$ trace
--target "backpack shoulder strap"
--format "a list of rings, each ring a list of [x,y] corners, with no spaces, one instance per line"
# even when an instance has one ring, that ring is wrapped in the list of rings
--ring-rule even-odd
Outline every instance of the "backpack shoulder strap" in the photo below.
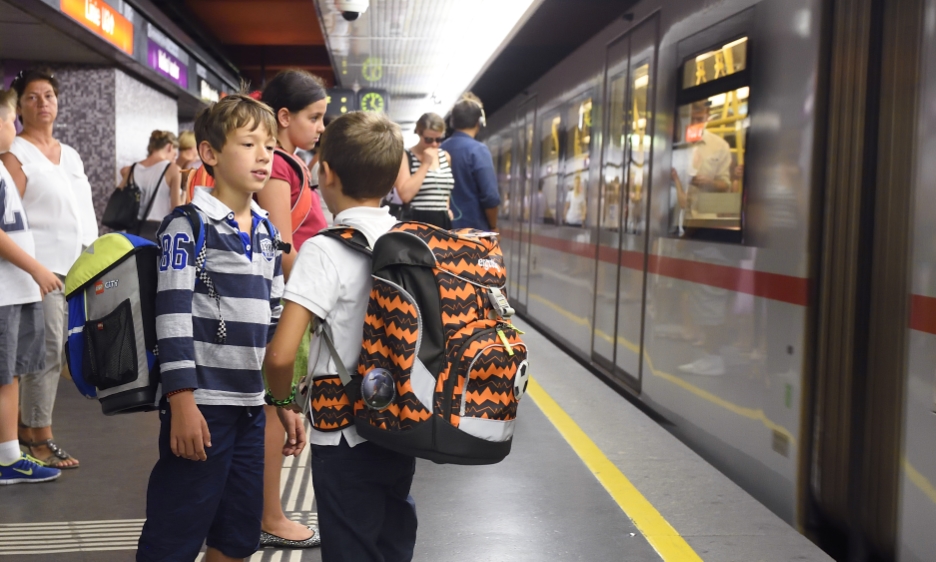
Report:
[[[215,341],[220,344],[224,344],[226,340],[226,325],[221,308],[221,298],[206,267],[207,254],[205,238],[205,229],[203,220],[197,208],[190,203],[173,209],[173,215],[186,217],[192,228],[194,240],[194,259],[196,271],[196,282],[201,282],[207,289],[209,297],[215,301],[218,309],[219,321]]]
[[[368,256],[372,256],[372,250],[365,235],[354,227],[343,225],[336,225],[322,230],[315,236],[325,236],[339,241],[356,251],[364,253]]]
[[[310,184],[310,173],[306,165],[296,156],[280,148],[276,148],[275,153],[280,156],[291,166],[298,176],[300,180],[300,189],[297,197],[295,201],[291,206],[291,221],[293,232],[296,232],[306,219],[311,211],[313,202]]]
[[[172,164],[171,160],[164,169],[158,179],[142,216],[141,224],[147,220],[154,204],[156,198],[159,193],[159,188],[169,168]],[[131,171],[131,177],[132,175],[132,169]]]

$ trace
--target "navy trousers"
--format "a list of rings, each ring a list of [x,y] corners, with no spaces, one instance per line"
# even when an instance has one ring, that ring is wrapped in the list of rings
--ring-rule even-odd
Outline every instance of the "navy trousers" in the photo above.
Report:
[[[414,499],[409,495],[415,468],[415,458],[399,454],[367,442],[350,448],[343,438],[338,446],[312,446],[312,472],[319,525],[322,537],[322,562],[408,562],[412,560],[416,538],[417,520]]]
[[[161,428],[159,439],[160,456],[151,475],[147,492],[146,519],[139,542],[137,562],[191,562],[196,558],[203,543],[233,558],[249,558],[259,546],[263,500],[263,483],[265,416],[262,406],[199,406],[209,428],[212,446],[206,449],[207,461],[194,461],[175,456],[170,449],[170,411],[164,401],[160,411]]]

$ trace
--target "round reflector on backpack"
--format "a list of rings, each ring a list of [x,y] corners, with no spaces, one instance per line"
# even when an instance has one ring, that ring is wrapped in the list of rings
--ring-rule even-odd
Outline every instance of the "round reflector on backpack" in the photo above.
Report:
[[[392,404],[396,395],[394,379],[388,370],[381,368],[375,368],[364,375],[361,385],[361,395],[364,402],[369,408],[380,411],[385,409]]]

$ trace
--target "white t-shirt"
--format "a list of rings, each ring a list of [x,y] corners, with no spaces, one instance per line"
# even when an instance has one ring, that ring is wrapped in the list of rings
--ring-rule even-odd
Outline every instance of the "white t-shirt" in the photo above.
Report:
[[[726,183],[730,183],[730,168],[731,160],[730,145],[721,137],[705,129],[701,141],[693,145],[692,166],[694,173],[689,172],[692,177],[697,177],[708,180],[717,180]]]
[[[56,274],[65,275],[84,248],[91,245],[98,236],[98,225],[93,205],[91,187],[79,155],[72,147],[62,143],[60,164],[55,165],[28,140],[17,136],[9,152],[19,160],[27,180],[23,204],[29,216],[29,220],[36,246],[36,259]]]
[[[294,264],[283,297],[305,308],[326,322],[331,331],[337,351],[349,372],[355,373],[361,348],[365,315],[372,283],[370,259],[365,255],[330,237],[314,236],[304,243]],[[378,237],[388,231],[397,221],[386,208],[354,207],[337,214],[334,224],[354,227],[362,232],[372,247]],[[327,348],[319,337],[311,340],[309,355],[309,372],[316,377],[338,374]],[[351,447],[365,441],[352,426],[339,431],[324,432],[311,429],[310,442],[316,445],[339,445],[342,434]]]
[[[15,243],[31,256],[35,257],[35,245],[19,193],[7,169],[0,162],[0,230],[4,231]],[[6,306],[38,302],[42,299],[39,287],[30,274],[0,257],[0,284],[4,287],[0,294],[0,306]]]

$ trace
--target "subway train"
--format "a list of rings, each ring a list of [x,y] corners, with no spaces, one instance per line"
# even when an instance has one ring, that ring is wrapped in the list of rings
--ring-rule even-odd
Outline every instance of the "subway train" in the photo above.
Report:
[[[511,302],[522,316],[618,390],[660,418],[678,436],[737,483],[840,560],[933,561],[936,546],[936,188],[936,0],[709,0],[693,2],[642,0],[490,116],[481,137],[492,153],[501,195],[500,225]]]

